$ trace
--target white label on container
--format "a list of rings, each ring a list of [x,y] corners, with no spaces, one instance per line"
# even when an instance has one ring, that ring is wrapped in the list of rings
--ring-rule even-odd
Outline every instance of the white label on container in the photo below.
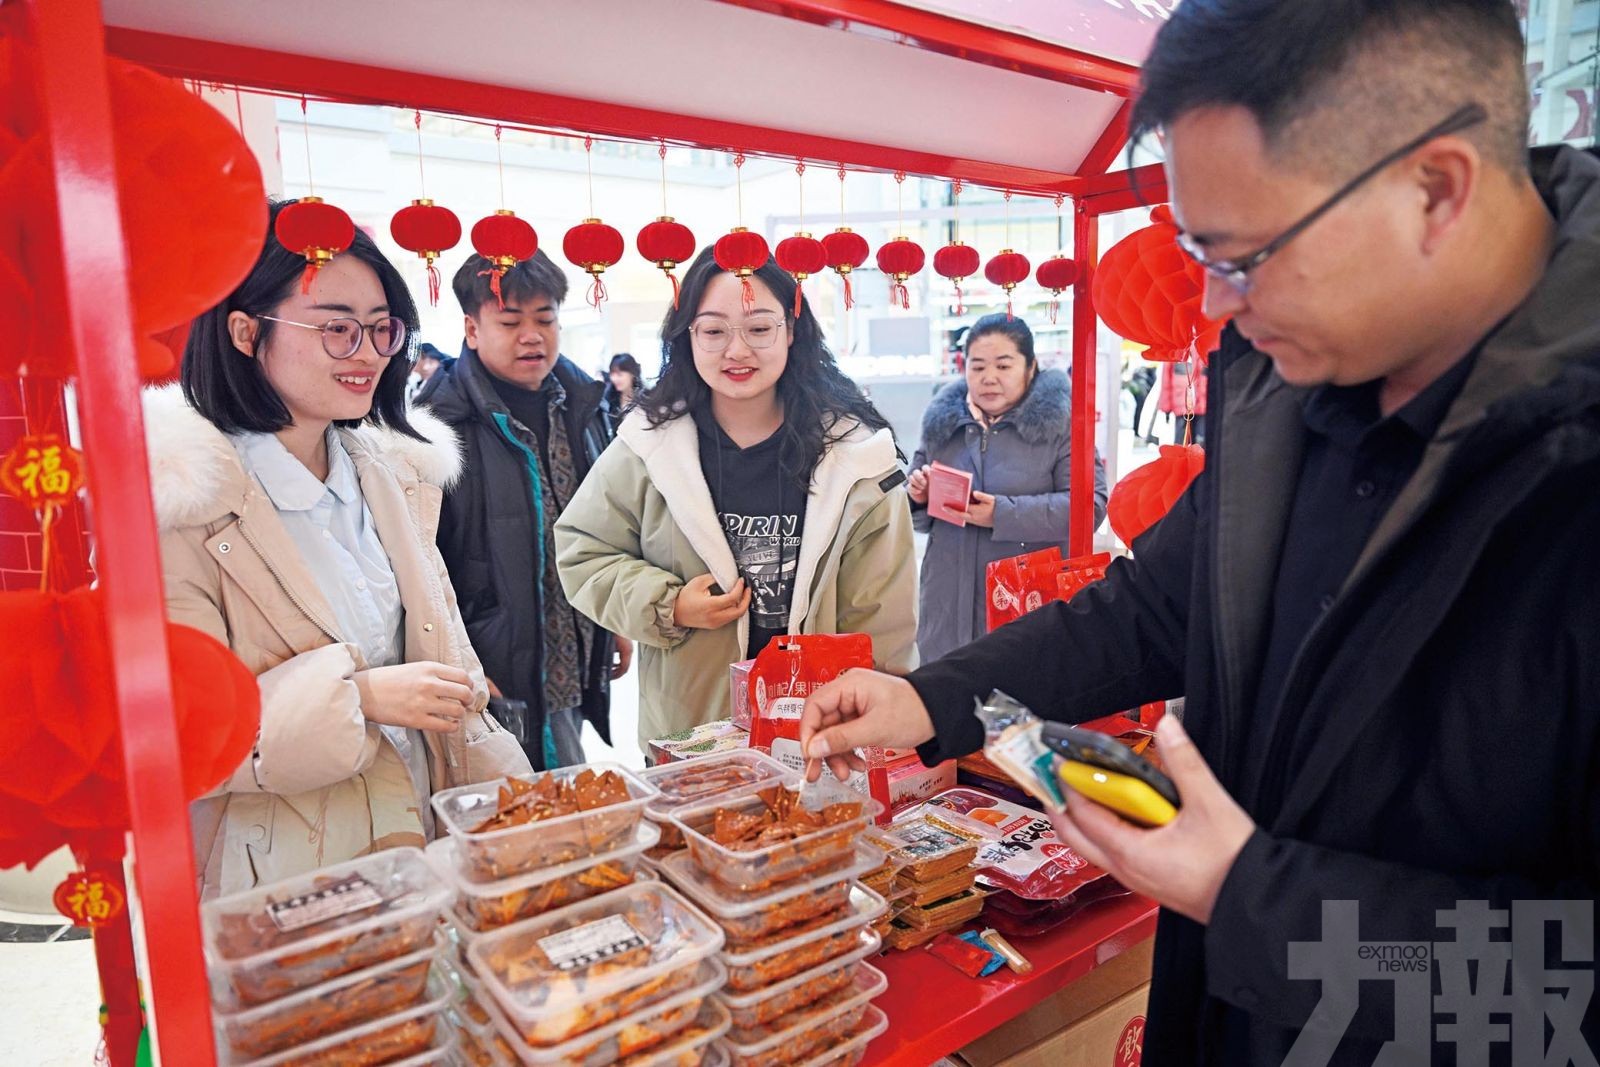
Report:
[[[556,969],[564,972],[582,968],[645,946],[647,941],[623,916],[615,915],[539,939],[538,945]]]
[[[377,888],[362,875],[352,875],[347,878],[305,894],[281,902],[269,903],[267,910],[271,920],[281,932],[291,932],[332,919],[361,912],[382,905],[383,899]]]

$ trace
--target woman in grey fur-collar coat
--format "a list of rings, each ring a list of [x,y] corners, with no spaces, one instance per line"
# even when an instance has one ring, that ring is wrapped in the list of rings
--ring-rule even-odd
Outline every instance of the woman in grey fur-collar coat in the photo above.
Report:
[[[987,563],[1056,545],[1067,552],[1070,451],[1070,381],[1062,370],[1037,370],[1031,331],[1023,321],[996,314],[981,318],[966,335],[965,379],[942,388],[924,414],[921,444],[913,460],[910,488],[916,529],[930,534],[921,574],[918,646],[922,663],[930,662],[986,633],[985,584]],[[927,465],[936,462],[973,473],[973,495],[965,528],[931,518],[927,509]],[[1108,493],[1104,466],[1096,454],[1095,525],[1103,521]]]

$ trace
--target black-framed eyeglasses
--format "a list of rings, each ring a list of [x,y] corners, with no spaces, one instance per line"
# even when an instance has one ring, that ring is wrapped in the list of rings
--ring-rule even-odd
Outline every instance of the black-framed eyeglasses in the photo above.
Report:
[[[350,358],[360,349],[364,332],[370,334],[374,350],[382,357],[392,357],[403,349],[407,336],[407,328],[404,321],[394,316],[388,316],[372,324],[364,324],[352,317],[336,317],[321,325],[310,324],[260,314],[256,318],[319,331],[323,347],[328,355],[336,360]]]
[[[1460,131],[1486,121],[1488,112],[1481,104],[1472,103],[1462,107],[1417,137],[1384,156],[1350,180],[1319,205],[1257,251],[1241,257],[1223,260],[1207,260],[1202,247],[1187,233],[1179,233],[1177,240],[1181,248],[1213,278],[1228,285],[1239,295],[1246,295],[1251,287],[1251,273],[1364,184],[1388,167],[1434,139]]]

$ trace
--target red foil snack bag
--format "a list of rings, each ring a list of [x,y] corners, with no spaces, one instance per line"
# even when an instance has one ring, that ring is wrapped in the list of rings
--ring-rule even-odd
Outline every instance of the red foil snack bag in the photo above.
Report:
[[[750,743],[752,748],[769,749],[776,738],[798,741],[800,719],[806,697],[850,668],[873,668],[873,650],[870,636],[863,634],[798,635],[776,638],[758,655],[749,674],[752,715]]]
[[[1090,864],[1057,838],[1050,823],[1038,812],[968,788],[960,787],[937,795],[918,810],[939,817],[959,829],[974,833],[986,841],[974,862],[979,868],[978,880],[988,887],[1005,890],[1024,900],[1051,901],[1067,899],[1091,883],[1106,877],[1106,872]]]
[[[1059,548],[1054,547],[1037,552],[992,562],[986,566],[986,622],[991,631],[1036,609],[1057,596],[1056,576],[1062,561]]]

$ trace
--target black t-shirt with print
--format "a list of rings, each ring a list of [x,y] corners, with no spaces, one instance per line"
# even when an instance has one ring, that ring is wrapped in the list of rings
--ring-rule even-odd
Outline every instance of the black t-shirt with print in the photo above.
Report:
[[[696,417],[700,443],[700,464],[716,510],[739,571],[752,593],[747,657],[754,658],[773,638],[787,633],[807,501],[807,488],[781,469],[782,433],[743,450],[733,442],[708,413]]]

